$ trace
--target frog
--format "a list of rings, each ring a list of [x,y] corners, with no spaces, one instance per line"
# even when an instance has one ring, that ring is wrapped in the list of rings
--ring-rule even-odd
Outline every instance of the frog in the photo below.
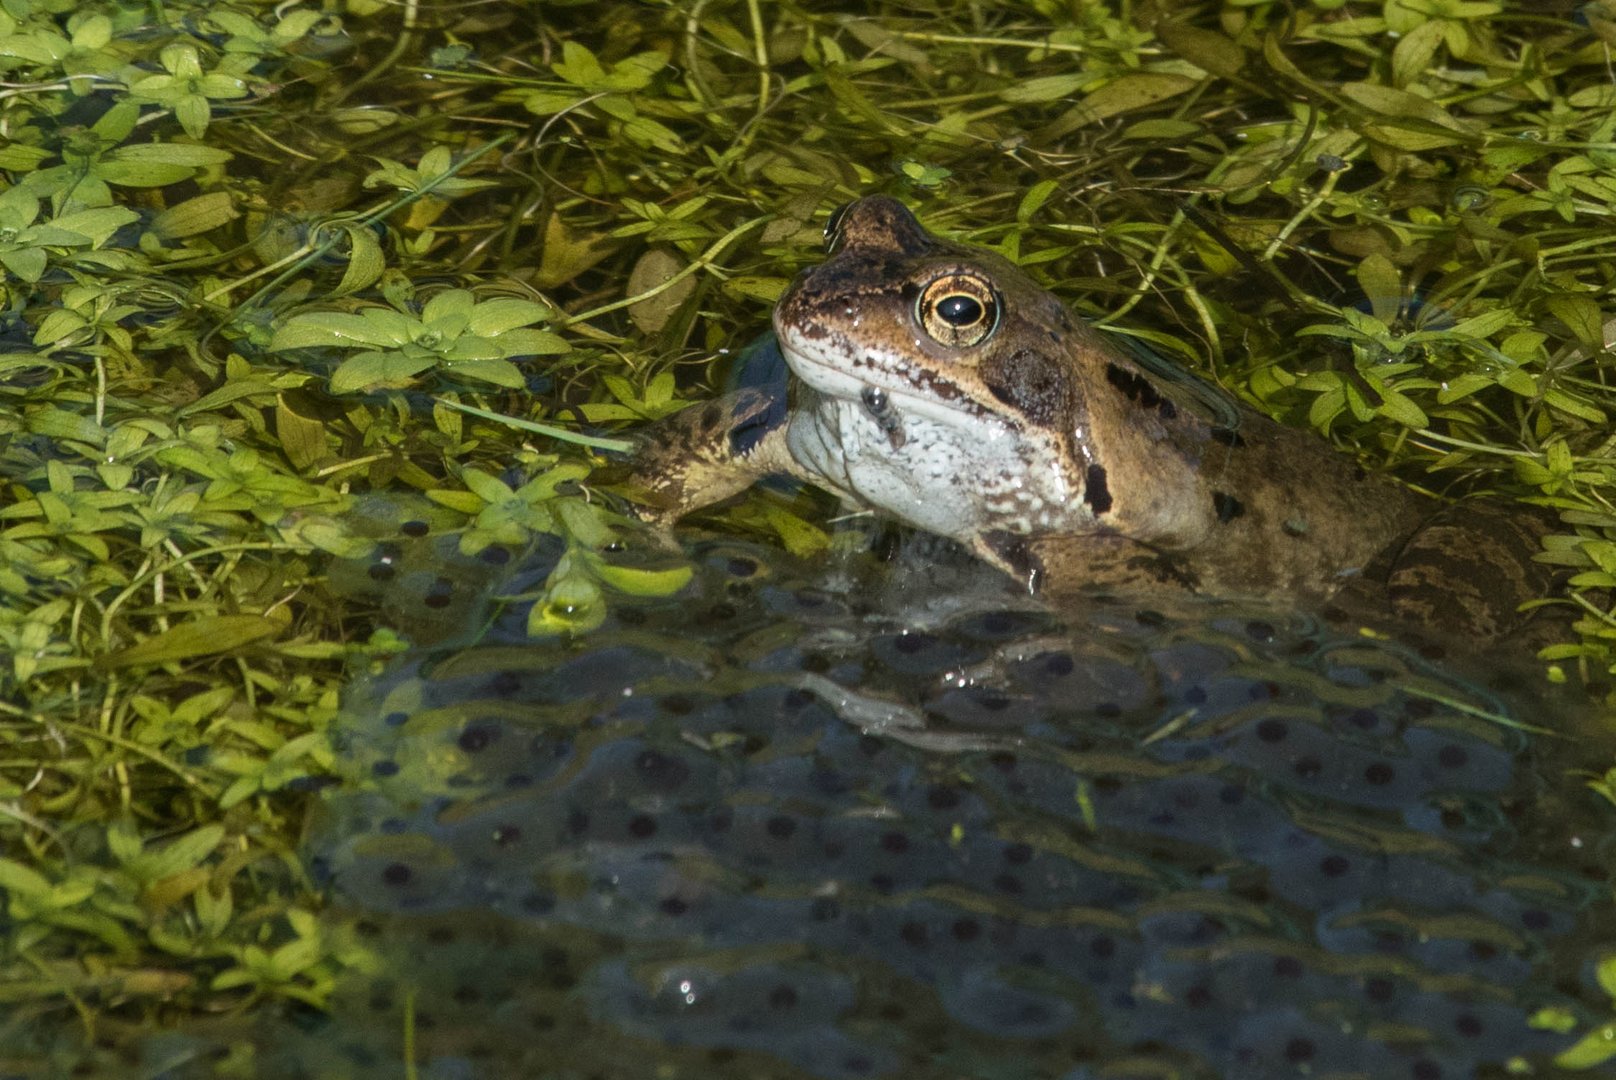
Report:
[[[1195,375],[1086,322],[1007,257],[932,234],[898,198],[872,194],[837,209],[825,228],[827,259],[800,272],[773,309],[773,333],[791,377],[786,397],[755,387],[680,413],[648,436],[633,466],[643,517],[661,526],[737,494],[769,474],[785,474],[825,489],[849,503],[957,542],[1050,603],[1102,592],[1136,597],[1211,596],[1281,603],[1351,601],[1427,627],[1493,639],[1518,624],[1517,607],[1549,591],[1551,570],[1533,558],[1551,525],[1539,516],[1476,500],[1442,501],[1368,468],[1315,434],[1277,422]]]

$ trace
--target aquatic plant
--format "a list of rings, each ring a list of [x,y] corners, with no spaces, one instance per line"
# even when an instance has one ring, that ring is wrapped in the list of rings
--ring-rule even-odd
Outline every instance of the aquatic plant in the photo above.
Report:
[[[286,999],[318,1006],[365,947],[323,933],[295,848],[308,793],[333,780],[329,726],[348,678],[379,667],[440,610],[446,570],[385,598],[332,586],[345,567],[392,570],[388,529],[444,535],[470,560],[505,546],[554,545],[550,576],[507,598],[538,636],[586,633],[615,595],[677,590],[685,570],[638,554],[631,525],[598,482],[602,429],[656,418],[716,390],[793,271],[813,259],[827,208],[872,189],[901,193],[933,227],[1016,256],[1079,308],[1416,484],[1444,493],[1487,491],[1562,513],[1544,557],[1571,570],[1578,636],[1543,653],[1555,674],[1578,666],[1606,693],[1616,649],[1616,458],[1608,361],[1616,100],[1606,72],[1616,13],[1607,1],[1514,8],[1478,0],[1052,4],[825,9],[742,5],[393,5],[6,0],[0,7],[0,834],[6,910],[0,1039],[72,1009],[92,1032],[106,1016],[144,1021]],[[824,544],[814,498],[763,492],[707,521],[809,550]],[[416,514],[379,524],[378,492]]]

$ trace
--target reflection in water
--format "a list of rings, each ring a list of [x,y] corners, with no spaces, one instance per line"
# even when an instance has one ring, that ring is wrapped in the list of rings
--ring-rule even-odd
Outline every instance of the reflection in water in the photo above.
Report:
[[[964,569],[912,569],[895,582],[805,576],[776,553],[732,543],[708,547],[696,582],[677,600],[625,604],[605,629],[576,644],[525,644],[516,613],[476,647],[424,649],[351,696],[342,728],[353,784],[331,792],[307,845],[311,864],[384,964],[377,974],[353,979],[319,1030],[275,1043],[287,1071],[321,1061],[398,1076],[407,1013],[420,1076],[603,1075],[864,1077],[1343,1076],[1431,1078],[1488,1075],[1518,1055],[1540,1062],[1569,1040],[1528,1026],[1535,1009],[1556,1004],[1590,1020],[1604,1002],[1584,968],[1608,890],[1602,853],[1580,847],[1574,821],[1594,800],[1540,761],[1527,736],[1476,714],[1509,712],[1506,703],[1390,645],[1322,629],[1299,618],[1213,607],[1167,615],[1102,605],[1061,622]]]

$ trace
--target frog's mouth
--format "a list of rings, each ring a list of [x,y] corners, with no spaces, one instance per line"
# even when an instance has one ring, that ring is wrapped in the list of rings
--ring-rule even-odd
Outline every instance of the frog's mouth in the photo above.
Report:
[[[827,398],[857,405],[887,437],[895,450],[906,443],[905,424],[909,419],[922,419],[954,430],[980,426],[983,438],[1003,435],[1003,425],[993,414],[979,406],[962,387],[913,362],[909,357],[878,348],[856,345],[839,333],[819,333],[811,336],[795,332],[787,325],[776,324],[782,355],[791,371],[807,386]]]

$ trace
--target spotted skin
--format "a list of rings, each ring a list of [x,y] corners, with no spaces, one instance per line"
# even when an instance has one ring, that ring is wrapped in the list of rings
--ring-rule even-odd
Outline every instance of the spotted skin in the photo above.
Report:
[[[1522,623],[1516,608],[1522,600],[1543,597],[1552,591],[1555,575],[1550,567],[1531,558],[1554,524],[1547,514],[1534,515],[1477,499],[1443,508],[1409,539],[1395,560],[1386,582],[1391,608],[1402,618],[1424,625],[1441,625],[1458,622],[1483,639],[1513,633]]]
[[[796,382],[788,415],[745,455],[728,452],[723,417],[745,415],[746,402],[728,402],[683,425],[642,460],[642,480],[660,498],[653,515],[664,521],[733,494],[767,471],[789,473],[916,526],[952,538],[1054,601],[1092,591],[1185,592],[1269,600],[1327,600],[1344,589],[1382,614],[1444,632],[1492,639],[1517,624],[1516,608],[1551,588],[1550,574],[1532,560],[1545,527],[1501,509],[1441,504],[1363,468],[1309,433],[1288,428],[1220,397],[1218,391],[1136,356],[1081,321],[1007,259],[931,235],[896,199],[873,195],[842,208],[827,230],[831,256],[798,276],[774,309],[775,333]]]
[[[652,427],[642,438],[633,469],[634,480],[645,499],[638,511],[643,520],[668,525],[692,510],[736,495],[770,472],[794,472],[790,459],[784,456],[778,431],[749,432],[750,423],[770,411],[773,399],[763,391],[748,389],[680,412]],[[755,437],[739,438],[744,431]]]

